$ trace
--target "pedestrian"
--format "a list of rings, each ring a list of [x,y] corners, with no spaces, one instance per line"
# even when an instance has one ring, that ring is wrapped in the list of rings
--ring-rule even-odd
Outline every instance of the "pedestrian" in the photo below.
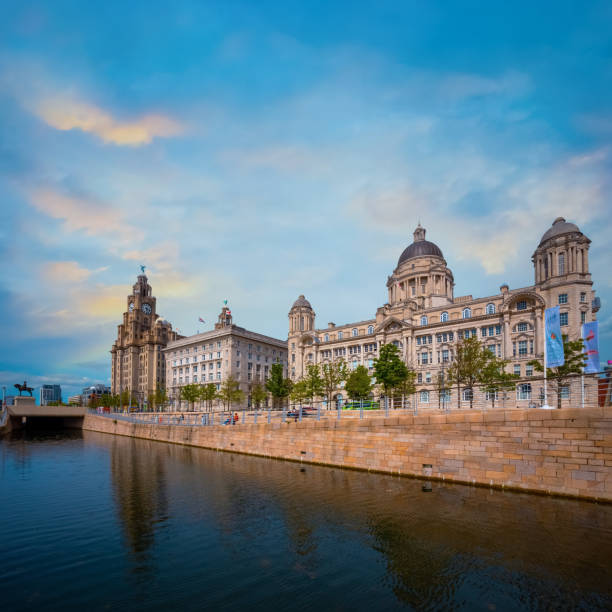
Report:
[[[233,426],[234,424],[235,426],[239,419],[239,416],[237,412],[234,415],[233,422]]]

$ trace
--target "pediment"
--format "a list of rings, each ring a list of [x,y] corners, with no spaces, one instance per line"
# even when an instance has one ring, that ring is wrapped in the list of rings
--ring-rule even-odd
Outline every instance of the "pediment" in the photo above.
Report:
[[[411,326],[409,324],[395,316],[390,316],[380,323],[375,329],[375,333],[383,332],[388,333],[396,332]]]

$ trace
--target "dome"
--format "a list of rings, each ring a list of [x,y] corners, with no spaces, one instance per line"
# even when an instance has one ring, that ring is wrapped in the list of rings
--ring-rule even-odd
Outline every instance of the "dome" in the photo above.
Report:
[[[398,266],[412,258],[427,256],[435,256],[443,259],[443,255],[441,249],[435,244],[429,241],[425,240],[425,236],[426,230],[419,224],[414,233],[414,242],[403,251],[398,261]]]
[[[312,309],[311,305],[304,295],[300,295],[297,300],[293,303],[292,309],[299,307],[304,307]]]
[[[572,223],[567,222],[563,217],[559,217],[554,220],[551,228],[548,229],[542,237],[540,241],[540,245],[544,242],[552,238],[566,234],[576,232],[580,233],[578,226]]]

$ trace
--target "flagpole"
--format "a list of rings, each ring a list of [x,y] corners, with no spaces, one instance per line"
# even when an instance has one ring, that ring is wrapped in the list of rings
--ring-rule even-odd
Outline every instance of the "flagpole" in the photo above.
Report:
[[[544,409],[550,409],[547,398],[547,348],[546,325],[546,309],[543,309],[543,324],[544,346],[544,405],[541,407]]]

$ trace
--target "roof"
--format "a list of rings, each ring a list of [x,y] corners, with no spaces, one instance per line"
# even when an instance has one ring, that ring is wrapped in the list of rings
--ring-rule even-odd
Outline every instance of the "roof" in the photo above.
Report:
[[[300,295],[293,305],[292,308],[303,307],[312,308],[311,305],[304,295]]]
[[[566,221],[564,217],[557,217],[554,221],[551,227],[545,232],[540,241],[540,245],[544,242],[552,238],[566,234],[570,233],[581,232],[577,225]]]
[[[443,255],[441,249],[435,244],[425,239],[426,231],[419,223],[414,233],[414,242],[403,251],[398,261],[398,266],[409,259],[426,256],[435,256],[443,259]]]

